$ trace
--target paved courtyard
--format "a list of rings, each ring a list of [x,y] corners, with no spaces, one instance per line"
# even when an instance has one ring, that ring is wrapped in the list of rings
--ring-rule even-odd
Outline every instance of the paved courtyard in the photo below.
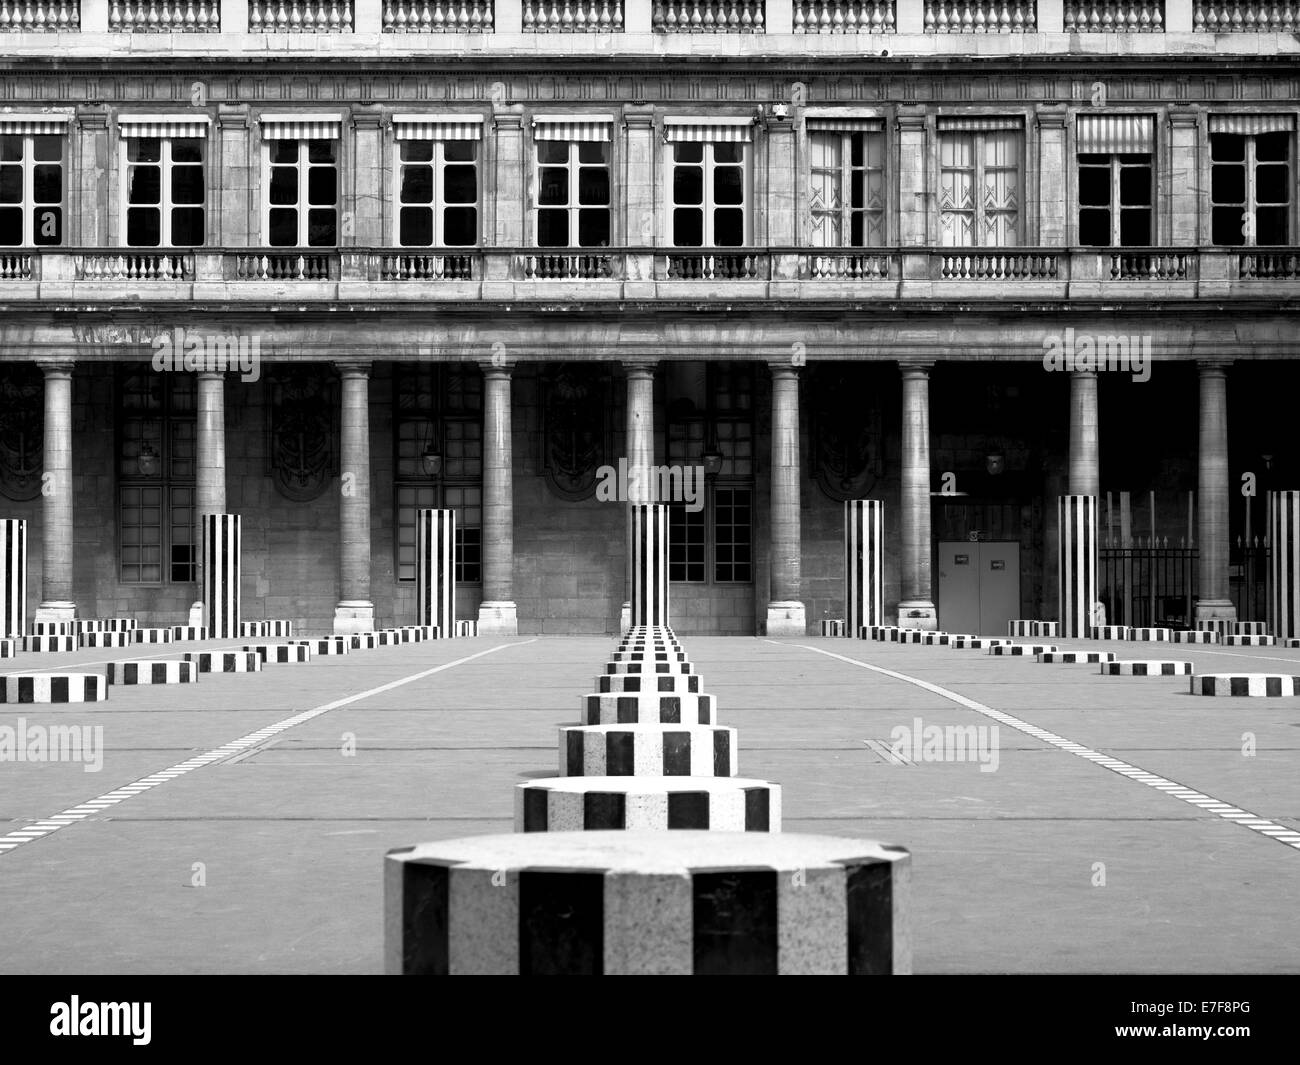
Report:
[[[1300,828],[1300,698],[1194,698],[1185,677],[1103,677],[1095,666],[1043,664],[976,651],[847,640],[682,637],[686,651],[719,705],[719,722],[739,728],[740,773],[783,785],[785,830],[875,837],[912,850],[916,972],[1300,972],[1300,925],[1294,918],[1300,849],[1284,840]],[[511,829],[514,783],[557,772],[557,725],[572,722],[614,645],[606,638],[454,639],[363,651],[239,675],[204,675],[194,685],[111,689],[106,703],[60,706],[0,705],[0,726],[103,725],[103,770],[72,763],[0,762],[0,900],[7,918],[0,971],[51,973],[367,973],[381,970],[381,857],[387,849],[421,841]],[[1192,660],[1198,671],[1300,672],[1300,650],[1056,642],[1060,646]],[[906,765],[890,752],[901,728],[910,735],[929,725],[984,725],[988,760],[929,760],[923,746]],[[54,669],[139,657],[135,650],[20,657],[6,672]]]

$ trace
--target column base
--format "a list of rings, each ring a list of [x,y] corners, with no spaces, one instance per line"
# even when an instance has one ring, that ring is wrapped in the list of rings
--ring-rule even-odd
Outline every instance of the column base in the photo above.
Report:
[[[620,612],[619,629],[619,633],[626,633],[631,627],[631,606],[629,601],[622,604]]]
[[[374,631],[374,605],[367,601],[342,601],[336,607],[333,629],[334,635],[350,635]]]
[[[517,610],[515,602],[505,601],[492,601],[480,603],[477,625],[478,636],[514,636],[518,634]]]
[[[898,604],[897,623],[899,627],[920,629],[935,632],[938,628],[936,607],[932,602],[924,600],[902,601]]]
[[[792,601],[782,602],[775,602],[768,603],[765,634],[770,637],[803,637],[807,635],[807,624],[804,604]]]
[[[201,601],[196,601],[189,609],[188,621],[187,624],[191,627],[203,628],[207,626],[207,621],[205,615],[205,604]]]
[[[1204,600],[1196,603],[1194,618],[1197,621],[1217,619],[1237,620],[1237,613],[1235,604],[1228,600]]]
[[[33,621],[41,623],[50,622],[64,622],[76,620],[76,608],[75,603],[67,601],[48,601],[40,604],[34,613]]]

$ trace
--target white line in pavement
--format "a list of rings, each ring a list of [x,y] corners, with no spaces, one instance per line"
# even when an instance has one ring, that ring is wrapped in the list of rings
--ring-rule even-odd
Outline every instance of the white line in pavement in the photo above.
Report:
[[[0,837],[0,854],[7,853],[21,844],[45,837],[59,829],[79,822],[63,818],[83,818],[90,813],[99,813],[127,799],[165,783],[160,775],[169,773],[167,780],[224,759],[281,732],[328,712],[394,689],[507,648],[521,646],[537,641],[531,639],[496,646],[476,653],[307,710],[255,731],[203,754],[76,805],[22,829],[14,830]]]
[[[1010,715],[975,701],[949,689],[915,677],[808,645],[796,645],[805,649],[914,685],[1048,744],[1092,762],[1218,816],[1231,823],[1240,824],[1268,838],[1279,840],[1293,849],[1300,850],[1300,832],[1260,817],[1133,765],[1100,753]]]

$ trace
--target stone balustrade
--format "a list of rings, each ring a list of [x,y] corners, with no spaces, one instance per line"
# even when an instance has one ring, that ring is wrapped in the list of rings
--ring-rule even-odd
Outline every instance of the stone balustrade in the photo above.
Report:
[[[108,15],[108,30],[113,33],[220,33],[220,0],[123,0],[111,0]]]
[[[1034,0],[1008,2],[1008,0],[926,0],[923,25],[925,33],[944,34],[960,34],[975,33],[1000,34],[1037,32],[1037,6]]]
[[[62,32],[75,31],[80,28],[80,0],[0,0],[0,32]]]
[[[1087,0],[1078,3],[1068,0],[1063,7],[1064,31],[1072,33],[1161,33],[1165,31],[1163,1],[1137,0]]]
[[[1300,24],[1300,2],[1294,3],[1289,0],[1283,3],[1255,0],[1195,0],[1193,12],[1193,31],[1208,33],[1294,32]]]
[[[527,33],[620,33],[624,31],[623,0],[524,0],[522,7],[522,32]]]
[[[353,33],[353,0],[250,0],[248,7],[248,33]]]
[[[493,0],[383,0],[382,33],[490,33],[495,31],[495,10]]]
[[[793,7],[793,33],[798,34],[888,34],[896,32],[895,0],[795,0]]]
[[[652,12],[652,27],[655,33],[765,33],[765,5],[763,0],[655,0]]]

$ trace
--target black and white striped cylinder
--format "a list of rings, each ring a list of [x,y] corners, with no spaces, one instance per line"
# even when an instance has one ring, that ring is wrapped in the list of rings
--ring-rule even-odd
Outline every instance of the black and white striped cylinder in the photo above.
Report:
[[[311,648],[301,644],[260,644],[243,646],[241,651],[257,653],[263,663],[270,664],[300,663],[310,661],[312,656]]]
[[[44,673],[31,675],[15,674],[0,677],[0,703],[64,703],[101,701],[107,698],[107,684],[105,676],[99,673]]]
[[[313,639],[303,639],[290,641],[291,644],[309,647],[314,655],[335,655],[348,654],[351,648],[350,639],[344,635],[339,635]]]
[[[692,674],[693,666],[688,662],[668,662],[658,661],[644,662],[640,661],[607,663],[606,674],[645,674]]]
[[[1235,633],[1226,635],[1221,638],[1221,643],[1226,646],[1275,646],[1276,637],[1264,634],[1251,634]]]
[[[636,503],[630,507],[630,549],[632,561],[631,626],[667,626],[669,622],[669,581],[668,576],[669,542],[668,507],[663,504]]]
[[[596,678],[599,693],[620,693],[657,692],[664,693],[699,692],[701,680],[700,675],[683,673],[647,674],[622,673],[601,675]]]
[[[599,725],[595,726],[565,726],[560,729],[560,776],[622,776],[735,777],[738,771],[736,729],[720,726],[682,725]]]
[[[0,564],[3,568],[0,587],[0,638],[21,637],[26,635],[26,604],[27,522],[23,519],[0,519]]]
[[[1059,652],[1060,648],[1053,645],[1037,644],[1018,644],[1008,642],[989,646],[989,654],[996,656],[1034,656]]]
[[[1274,636],[1285,639],[1300,635],[1300,491],[1269,491],[1267,511],[1269,552],[1268,609],[1268,629]]]
[[[417,623],[421,626],[431,626],[448,635],[455,635],[456,590],[455,583],[455,547],[456,517],[453,509],[426,509],[417,510],[416,536],[417,580]]]
[[[124,661],[108,663],[106,673],[108,684],[131,685],[154,685],[188,683],[197,682],[198,670],[196,664],[190,661],[170,660],[166,661]]]
[[[862,628],[883,624],[883,608],[883,501],[869,500],[846,500],[844,515],[846,602],[845,608],[847,625],[844,635],[856,633]]]
[[[28,652],[64,652],[77,650],[79,637],[72,635],[32,635],[25,637],[23,642],[24,650]]]
[[[385,969],[391,975],[729,975],[756,974],[889,975],[911,972],[910,856],[904,848],[838,837],[682,831],[670,835],[633,832],[546,833],[452,840],[391,851],[385,856]]]
[[[1059,538],[1059,610],[1061,638],[1082,638],[1088,636],[1092,627],[1092,609],[1097,597],[1097,497],[1092,495],[1061,495],[1058,500]]]
[[[134,631],[138,626],[138,619],[125,617],[95,619],[89,623],[96,627],[96,631]]]
[[[1232,634],[1239,635],[1268,635],[1272,634],[1269,629],[1266,622],[1260,621],[1238,621],[1233,623]]]
[[[1253,674],[1201,674],[1192,677],[1190,690],[1193,695],[1228,697],[1292,697],[1300,695],[1300,678],[1294,675],[1257,673]]]
[[[845,620],[829,619],[825,619],[820,622],[820,632],[822,637],[830,638],[839,637],[846,637],[848,633]]]
[[[170,643],[174,637],[171,628],[143,628],[133,630],[131,634],[135,643]]]
[[[1236,622],[1229,619],[1219,618],[1201,619],[1196,621],[1196,630],[1201,631],[1209,631],[1221,637],[1235,632]]]
[[[1194,629],[1195,630],[1173,630],[1172,635],[1172,642],[1200,644],[1212,644],[1217,642],[1217,635],[1214,631]]]
[[[34,621],[28,625],[29,635],[78,635],[81,630],[77,621]]]
[[[714,724],[716,708],[713,695],[699,693],[661,693],[654,691],[603,694],[597,693],[581,697],[582,723],[590,725],[609,724]]]
[[[208,639],[208,629],[205,627],[184,625],[186,626],[173,626],[170,630],[173,641],[200,641]]]
[[[9,638],[5,639],[0,639],[0,658],[13,658],[17,653],[20,641],[14,638]]]
[[[477,637],[477,620],[460,620],[455,622],[453,632],[456,637],[467,638]]]
[[[196,664],[199,673],[239,673],[261,671],[262,660],[257,652],[190,652],[185,654],[185,660]]]
[[[1160,660],[1114,660],[1101,663],[1100,672],[1105,675],[1122,676],[1156,676],[1191,675],[1194,671],[1191,661]]]
[[[203,602],[207,612],[207,630],[213,639],[237,638],[240,634],[240,599],[242,528],[241,516],[234,514],[207,514],[202,517]]]
[[[89,648],[129,646],[135,642],[133,638],[134,634],[128,631],[117,632],[109,631],[91,631],[81,633],[78,638],[80,646]]]
[[[779,785],[763,780],[733,777],[627,776],[569,776],[528,781],[515,786],[515,831],[524,833],[569,831],[631,830],[676,831],[693,829],[728,832],[779,832],[781,827],[781,790]]]
[[[1115,652],[1101,651],[1058,651],[1038,653],[1037,658],[1040,663],[1080,663],[1097,664],[1116,660]]]

